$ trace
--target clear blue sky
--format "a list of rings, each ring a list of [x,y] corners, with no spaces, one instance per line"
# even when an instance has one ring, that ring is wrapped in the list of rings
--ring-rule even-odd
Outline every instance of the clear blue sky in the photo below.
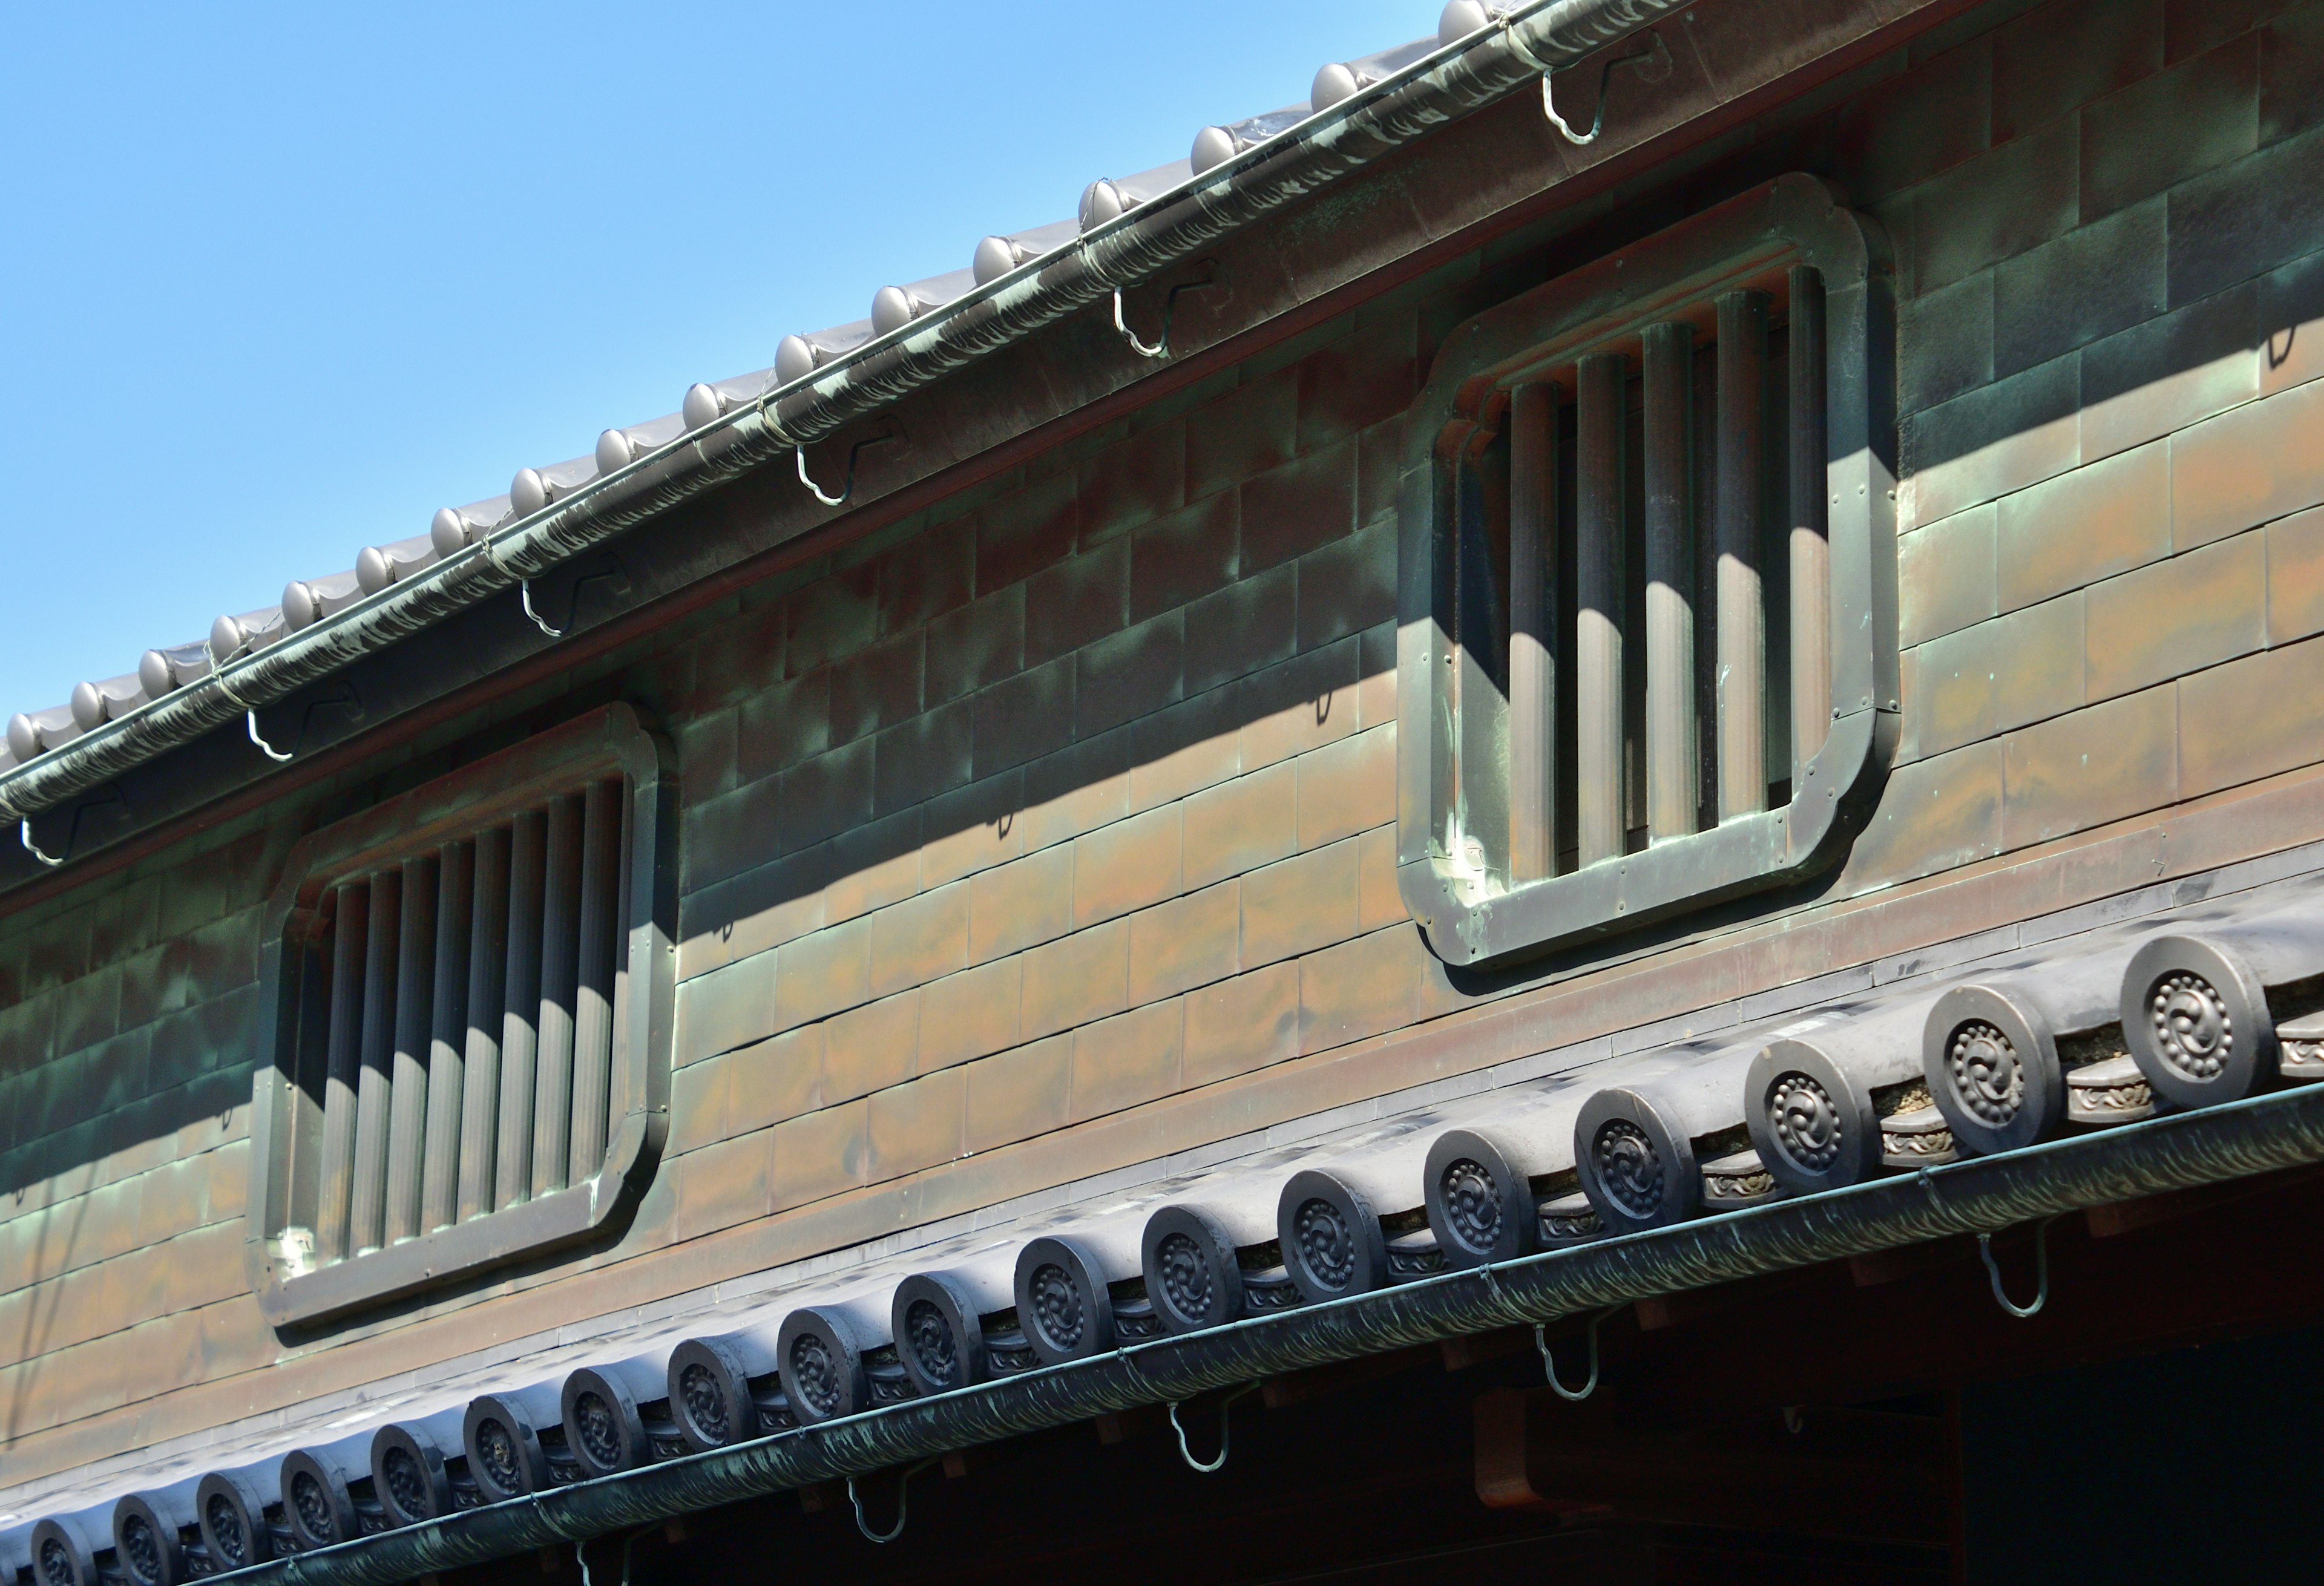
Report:
[[[1135,4],[803,5],[750,5],[14,6],[0,63],[0,468],[1,587],[0,715],[62,702],[76,680],[131,671],[145,647],[200,638],[216,613],[273,604],[286,579],[346,568],[362,545],[423,532],[434,508],[498,493],[517,467],[587,454],[601,429],[673,410],[688,383],[765,366],[780,336],[862,318],[876,288],[964,266],[978,237],[1069,217],[1084,183],[1183,156],[1200,125],[1303,101],[1316,67],[1434,32],[1437,0],[1135,0]]]

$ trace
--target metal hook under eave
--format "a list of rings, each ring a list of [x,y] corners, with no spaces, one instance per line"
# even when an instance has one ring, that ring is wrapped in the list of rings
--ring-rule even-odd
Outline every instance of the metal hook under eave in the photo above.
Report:
[[[20,819],[20,839],[24,849],[43,865],[53,868],[65,862],[65,856],[51,856],[43,852],[33,840],[29,818]]]
[[[828,507],[838,507],[845,504],[852,494],[854,468],[854,457],[851,450],[848,472],[841,492],[836,497],[824,492],[808,474],[804,446],[795,448],[798,474],[800,480],[821,503]]]
[[[884,1534],[874,1533],[866,1523],[862,1505],[856,1488],[856,1478],[852,1475],[847,1478],[847,1489],[859,1531],[871,1542],[883,1545],[898,1539],[905,1530],[908,1517],[908,1488],[912,1477],[937,1462],[932,1459],[907,1469],[899,1478],[898,1515],[893,1527]]]
[[[486,558],[503,577],[515,577],[519,585],[521,608],[525,616],[548,637],[553,640],[561,640],[568,630],[551,626],[536,612],[530,598],[529,576],[515,575],[499,557],[493,538],[488,534],[474,542],[484,553]]]
[[[1545,117],[1572,146],[1586,146],[1597,141],[1602,131],[1611,73],[1617,67],[1640,62],[1664,48],[1660,35],[1649,29],[1650,41],[1645,48],[1606,61],[1601,70],[1598,108],[1588,134],[1576,134],[1554,107],[1553,87],[1554,69],[1527,48],[1516,32],[1513,18],[1502,23],[1503,36],[1514,54],[1541,73],[1541,93]]]
[[[1592,1396],[1600,1382],[1600,1363],[1599,1330],[1603,1321],[1623,1306],[1618,1305],[1600,1311],[1591,1316],[1587,1333],[1589,1351],[1589,1374],[1585,1384],[1577,1390],[1567,1388],[1559,1379],[1551,1350],[1545,1337],[1545,1323],[1536,1323],[1534,1329],[1537,1349],[1542,1358],[1548,1384],[1560,1397],[1569,1402],[1580,1402]]]
[[[1578,146],[1593,143],[1601,132],[1605,106],[1602,83],[1598,115],[1588,135],[1577,135],[1555,109],[1552,87],[1554,68],[1533,52],[1517,32],[1516,18],[1505,16],[1499,24],[1505,42],[1514,55],[1540,74],[1540,83],[1544,109],[1547,119],[1569,142]],[[1606,68],[1609,75],[1612,62]]]
[[[1113,326],[1135,353],[1148,359],[1164,359],[1169,356],[1169,332],[1167,312],[1163,334],[1157,342],[1151,345],[1143,342],[1126,326],[1122,289],[1117,285],[1112,293]]]
[[[560,640],[567,635],[567,629],[551,626],[537,613],[530,599],[529,577],[520,579],[521,602],[524,614],[548,637],[553,640]]]
[[[2046,1256],[2046,1231],[2055,1216],[2041,1220],[2036,1225],[2035,1251],[2037,1276],[2037,1294],[2030,1305],[2021,1306],[2012,1302],[2005,1293],[2001,1274],[1991,1247],[1992,1234],[1984,1232],[1978,1235],[1981,1257],[1987,1270],[1992,1292],[1998,1305],[2011,1315],[2019,1319],[2029,1319],[2042,1311],[2046,1305],[2050,1288]]]
[[[1577,134],[1557,111],[1554,104],[1553,73],[1545,70],[1540,79],[1543,106],[1546,118],[1572,145],[1587,147],[1600,136],[1606,108],[1606,103],[1602,84],[1597,113],[1587,134]]]
[[[288,762],[293,759],[293,753],[277,751],[261,735],[254,708],[246,708],[245,713],[247,731],[250,741],[272,760],[279,763]]]
[[[1259,1385],[1253,1381],[1227,1396],[1221,1405],[1221,1442],[1217,1457],[1210,1462],[1198,1462],[1192,1454],[1178,1414],[1181,1401],[1171,1401],[1168,1406],[1168,1416],[1178,1443],[1179,1452],[1189,1468],[1199,1473],[1213,1473],[1222,1469],[1227,1461],[1230,1448],[1230,1428],[1229,1413],[1233,1403],[1255,1389]]]

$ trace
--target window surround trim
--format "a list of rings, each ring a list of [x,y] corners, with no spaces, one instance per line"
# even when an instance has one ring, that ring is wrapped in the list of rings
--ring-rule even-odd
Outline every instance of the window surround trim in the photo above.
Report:
[[[1458,968],[1478,968],[1629,929],[1692,908],[1799,881],[1837,863],[1872,814],[1899,737],[1895,546],[1895,313],[1893,268],[1885,235],[1822,179],[1795,173],[1779,178],[1479,314],[1450,334],[1410,414],[1398,490],[1398,884],[1404,903],[1441,959]],[[1455,874],[1434,847],[1444,812],[1435,807],[1438,762],[1455,752],[1440,685],[1452,646],[1434,613],[1439,472],[1448,429],[1477,422],[1526,375],[1635,336],[1647,322],[1794,263],[1815,266],[1825,289],[1832,720],[1789,803],[1570,872],[1485,893]]]
[[[650,1179],[668,1130],[669,1050],[674,1018],[678,792],[673,750],[628,704],[614,703],[577,717],[309,834],[293,846],[264,917],[244,1262],[248,1283],[269,1325],[282,1327],[321,1322],[586,1239],[634,1203]],[[626,998],[615,1014],[613,1099],[604,1164],[590,1179],[313,1270],[287,1275],[275,1245],[291,1206],[289,1153],[284,1148],[296,1081],[280,1065],[296,1048],[299,1007],[281,993],[310,910],[332,878],[461,835],[595,775],[622,775],[630,798]]]

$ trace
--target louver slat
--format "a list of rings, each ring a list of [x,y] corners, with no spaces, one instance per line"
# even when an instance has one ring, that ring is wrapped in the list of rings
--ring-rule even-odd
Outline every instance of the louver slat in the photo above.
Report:
[[[494,827],[479,834],[475,844],[472,924],[468,953],[465,1075],[459,1133],[458,1217],[463,1222],[493,1208],[508,917],[510,834],[506,827]]]
[[[404,862],[389,1138],[387,1148],[386,1240],[392,1243],[420,1233],[421,1188],[433,1006],[432,988],[437,919],[438,860],[430,853]]]
[[[502,1082],[495,1201],[503,1208],[527,1200],[532,1184],[533,1104],[537,1074],[545,853],[545,820],[540,811],[524,811],[512,821],[502,1053]]]
[[[1647,823],[1650,841],[1662,841],[1694,832],[1701,801],[1695,682],[1693,445],[1692,430],[1693,338],[1692,327],[1681,321],[1649,325],[1643,336],[1646,688],[1646,753]]]
[[[393,1059],[401,876],[392,869],[372,876],[369,887],[369,914],[364,957],[362,1036],[350,1207],[349,1249],[356,1254],[385,1244],[391,1074]]]
[[[586,792],[582,840],[568,1183],[580,1183],[596,1172],[604,1158],[612,1063],[613,979],[615,957],[614,924],[620,888],[619,868],[622,847],[621,788],[617,782],[597,781]]]
[[[540,988],[533,1113],[531,1192],[536,1196],[565,1185],[570,1139],[582,836],[581,799],[568,795],[549,800],[541,924]]]
[[[1716,680],[1719,816],[1722,822],[1766,807],[1765,732],[1766,627],[1761,571],[1761,526],[1765,492],[1763,440],[1768,300],[1765,293],[1747,290],[1726,293],[1718,300],[1718,484],[1715,522],[1718,651]]]
[[[429,1050],[420,1231],[447,1226],[456,1220],[462,1114],[466,1098],[468,960],[475,848],[474,843],[460,841],[445,844],[438,855],[439,876],[432,984],[431,1037]]]
[[[353,1184],[364,997],[364,975],[370,888],[360,881],[336,888],[331,958],[332,968],[316,1233],[318,1259],[331,1260],[348,1254],[350,1199]]]
[[[1792,683],[1792,785],[1797,796],[1806,764],[1822,747],[1830,730],[1831,713],[1831,586],[1827,473],[1825,301],[1821,276],[1813,267],[1795,264],[1789,271],[1788,372],[1790,549],[1790,672]]]
[[[1583,867],[1624,852],[1623,719],[1624,402],[1627,365],[1618,354],[1584,356],[1578,364],[1576,583],[1577,617],[1575,713],[1579,862]]]
[[[1511,498],[1509,806],[1511,825],[1510,853],[1513,878],[1524,881],[1550,876],[1555,858],[1554,762],[1556,740],[1558,474],[1558,387],[1534,383],[1518,388],[1512,397],[1510,484]]]

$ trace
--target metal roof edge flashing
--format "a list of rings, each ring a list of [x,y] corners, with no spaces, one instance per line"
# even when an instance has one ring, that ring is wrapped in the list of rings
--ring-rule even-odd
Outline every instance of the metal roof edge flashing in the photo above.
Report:
[[[753,1497],[890,1469],[985,1443],[1244,1384],[1263,1377],[1502,1327],[1536,1324],[1645,1298],[1957,1235],[1983,1234],[2089,1207],[2324,1162],[2324,1085],[2313,1085],[1960,1162],[1552,1252],[1467,1268],[1380,1290],[1153,1342],[546,1491],[231,1572],[221,1579],[383,1586],[543,1547],[571,1544]]]
[[[827,436],[965,364],[1192,256],[1202,247],[1408,144],[1434,128],[1540,79],[1542,64],[1565,67],[1682,6],[1683,0],[1536,0],[1493,14],[1487,23],[1074,238],[844,354],[557,497],[531,517],[499,528],[460,552],[1,773],[0,813],[21,821],[300,688],[766,461]]]

